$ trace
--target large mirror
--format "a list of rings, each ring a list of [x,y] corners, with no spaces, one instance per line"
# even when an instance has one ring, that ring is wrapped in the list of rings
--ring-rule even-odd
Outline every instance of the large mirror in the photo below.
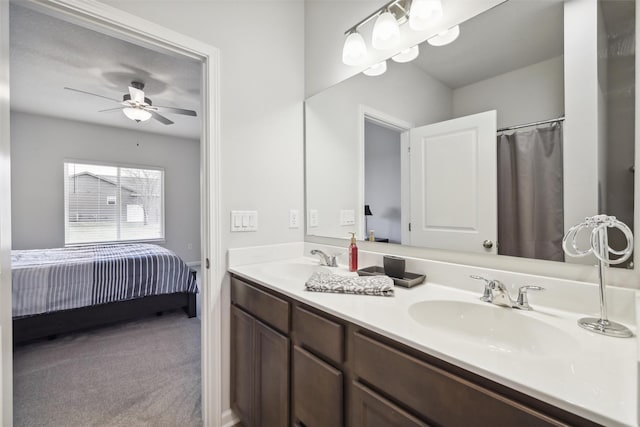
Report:
[[[607,212],[633,227],[635,79],[635,1],[550,0],[509,0],[463,23],[458,38],[444,47],[422,42],[418,58],[405,64],[387,60],[387,72],[375,77],[358,74],[305,100],[307,235],[344,238],[354,231],[359,239],[394,244],[571,262],[562,252],[561,239],[566,229],[592,215]],[[612,246],[625,247],[619,236],[610,235]],[[621,266],[632,269],[632,261]]]

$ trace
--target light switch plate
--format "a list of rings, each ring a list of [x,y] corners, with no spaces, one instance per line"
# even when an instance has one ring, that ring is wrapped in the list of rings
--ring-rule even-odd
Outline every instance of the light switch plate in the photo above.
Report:
[[[295,229],[299,228],[299,211],[296,209],[291,209],[289,212],[289,228],[293,228]]]
[[[257,211],[231,211],[231,232],[239,232],[258,231],[258,215]]]
[[[351,209],[352,210],[341,210],[340,213],[340,225],[343,226],[354,225],[355,223],[355,211]]]
[[[318,210],[313,209],[309,209],[309,227],[318,227],[319,225],[319,215]]]

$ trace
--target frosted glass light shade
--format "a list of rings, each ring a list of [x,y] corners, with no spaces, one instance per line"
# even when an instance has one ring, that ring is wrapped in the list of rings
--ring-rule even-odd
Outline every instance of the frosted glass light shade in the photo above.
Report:
[[[385,73],[387,69],[387,66],[386,61],[382,61],[382,62],[375,64],[366,70],[363,71],[363,75],[364,74],[368,76],[377,76],[381,75]]]
[[[460,34],[460,29],[458,25],[455,26],[427,40],[428,43],[433,46],[443,46],[448,44],[456,40]]]
[[[149,112],[143,109],[127,107],[123,109],[124,114],[130,119],[136,121],[136,122],[145,121],[151,118],[152,114]]]
[[[347,36],[343,47],[342,60],[344,64],[353,66],[362,64],[365,58],[366,58],[367,50],[365,42],[362,36],[357,32],[353,32]]]
[[[419,46],[415,44],[415,46],[405,49],[400,52],[391,58],[394,62],[403,63],[409,62],[417,58],[419,54]]]
[[[390,12],[386,11],[378,16],[375,22],[372,35],[372,45],[374,48],[384,50],[394,48],[398,42],[400,37],[400,32],[398,23],[395,18]]]
[[[442,18],[443,12],[441,0],[413,0],[409,14],[409,25],[412,30],[418,31],[422,31],[428,28],[428,27]]]

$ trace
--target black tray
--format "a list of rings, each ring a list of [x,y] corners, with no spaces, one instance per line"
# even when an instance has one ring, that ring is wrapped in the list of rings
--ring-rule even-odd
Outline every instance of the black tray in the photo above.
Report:
[[[426,275],[407,272],[405,272],[403,278],[392,278],[395,285],[408,288],[415,286],[424,282],[426,278]],[[372,266],[357,270],[358,276],[366,276],[385,275],[384,268],[380,266]]]

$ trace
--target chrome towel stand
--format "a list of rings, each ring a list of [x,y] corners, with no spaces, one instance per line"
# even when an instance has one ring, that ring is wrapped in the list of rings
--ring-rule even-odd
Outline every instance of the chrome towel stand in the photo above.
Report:
[[[608,320],[607,314],[606,291],[606,268],[611,264],[619,264],[628,260],[633,251],[633,235],[629,227],[613,216],[601,215],[586,217],[585,221],[572,227],[563,238],[562,247],[566,254],[573,257],[583,257],[593,253],[599,261],[600,306],[601,312],[600,318],[587,317],[579,320],[578,324],[583,328],[597,333],[615,337],[632,337],[633,333],[624,325]],[[616,228],[624,234],[627,240],[627,247],[620,252],[608,247],[607,228]],[[585,230],[590,230],[590,248],[586,250],[579,250],[576,237]],[[609,253],[620,257],[614,260],[609,260]]]

